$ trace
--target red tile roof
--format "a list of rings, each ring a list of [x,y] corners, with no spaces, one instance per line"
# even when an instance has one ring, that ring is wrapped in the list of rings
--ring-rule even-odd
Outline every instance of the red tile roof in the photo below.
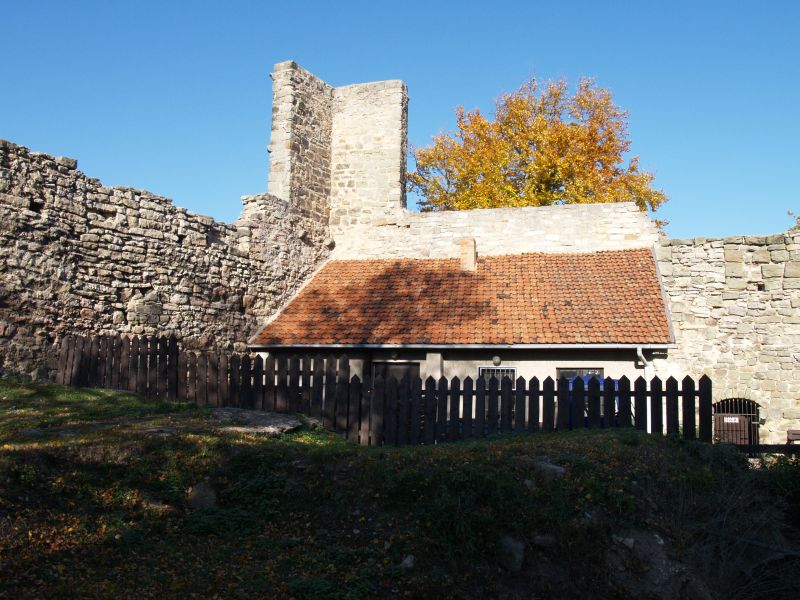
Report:
[[[666,344],[672,342],[669,325],[652,252],[648,248],[580,254],[533,254],[479,257],[476,272],[461,272],[459,259],[333,260],[320,270],[280,314],[251,340],[251,345],[272,346],[345,345],[418,345],[611,344]]]

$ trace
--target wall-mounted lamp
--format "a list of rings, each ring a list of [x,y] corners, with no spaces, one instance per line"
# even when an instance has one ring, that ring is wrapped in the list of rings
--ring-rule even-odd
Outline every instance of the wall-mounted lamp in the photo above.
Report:
[[[492,359],[492,364],[495,366],[499,366],[501,363],[501,359],[499,356],[495,355]]]

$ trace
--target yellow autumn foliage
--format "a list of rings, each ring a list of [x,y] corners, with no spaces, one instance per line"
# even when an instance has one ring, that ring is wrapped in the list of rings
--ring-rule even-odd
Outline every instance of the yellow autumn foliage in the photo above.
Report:
[[[596,86],[591,79],[582,79],[571,96],[565,81],[548,82],[542,89],[533,77],[516,92],[501,95],[496,102],[495,120],[489,120],[477,109],[470,112],[457,108],[457,131],[434,136],[433,145],[413,151],[417,169],[408,176],[410,190],[422,196],[421,210],[456,210],[497,207],[536,206],[573,203],[635,202],[641,210],[654,210],[668,199],[664,193],[652,187],[653,174],[639,170],[637,156],[625,163],[623,156],[629,149],[627,112],[616,106],[609,91]]]

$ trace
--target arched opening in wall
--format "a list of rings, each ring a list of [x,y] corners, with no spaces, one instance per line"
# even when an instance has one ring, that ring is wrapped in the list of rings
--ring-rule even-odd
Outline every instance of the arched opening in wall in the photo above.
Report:
[[[754,401],[743,398],[727,398],[713,404],[714,420],[714,441],[718,442],[748,445],[759,443],[759,405]]]

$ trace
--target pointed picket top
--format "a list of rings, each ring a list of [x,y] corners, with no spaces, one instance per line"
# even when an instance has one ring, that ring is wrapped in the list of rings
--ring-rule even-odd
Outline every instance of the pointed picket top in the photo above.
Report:
[[[526,381],[524,377],[523,376],[519,376],[516,380],[516,385],[517,389],[521,389],[520,388],[524,390],[526,385]]]
[[[351,378],[351,385],[359,385],[361,384],[361,380],[358,375],[353,375]]]
[[[463,384],[465,388],[469,386],[471,390],[473,387],[474,380],[469,376],[468,376],[464,379]]]
[[[637,388],[647,389],[647,380],[642,376],[640,376],[635,380],[634,385]]]
[[[630,380],[627,376],[623,375],[618,380],[621,388],[624,385],[630,386]]]
[[[553,386],[555,385],[555,381],[550,375],[543,380],[543,384],[547,386]]]
[[[657,376],[654,376],[650,381],[651,387],[655,385],[659,385],[659,384],[663,383],[661,379]]]
[[[534,376],[529,380],[529,384],[532,389],[533,386],[537,386],[541,383],[538,377]]]
[[[687,375],[681,380],[682,386],[682,387],[686,388],[687,387],[694,387],[694,380],[691,376]]]
[[[461,381],[459,377],[457,375],[450,380],[451,382],[451,386],[454,387],[459,386],[461,385]]]
[[[712,382],[711,378],[707,375],[705,374],[700,377],[699,382],[698,382],[700,386],[709,386],[713,383]]]
[[[435,388],[436,386],[436,379],[432,376],[428,376],[425,380],[425,386],[429,388]]]

